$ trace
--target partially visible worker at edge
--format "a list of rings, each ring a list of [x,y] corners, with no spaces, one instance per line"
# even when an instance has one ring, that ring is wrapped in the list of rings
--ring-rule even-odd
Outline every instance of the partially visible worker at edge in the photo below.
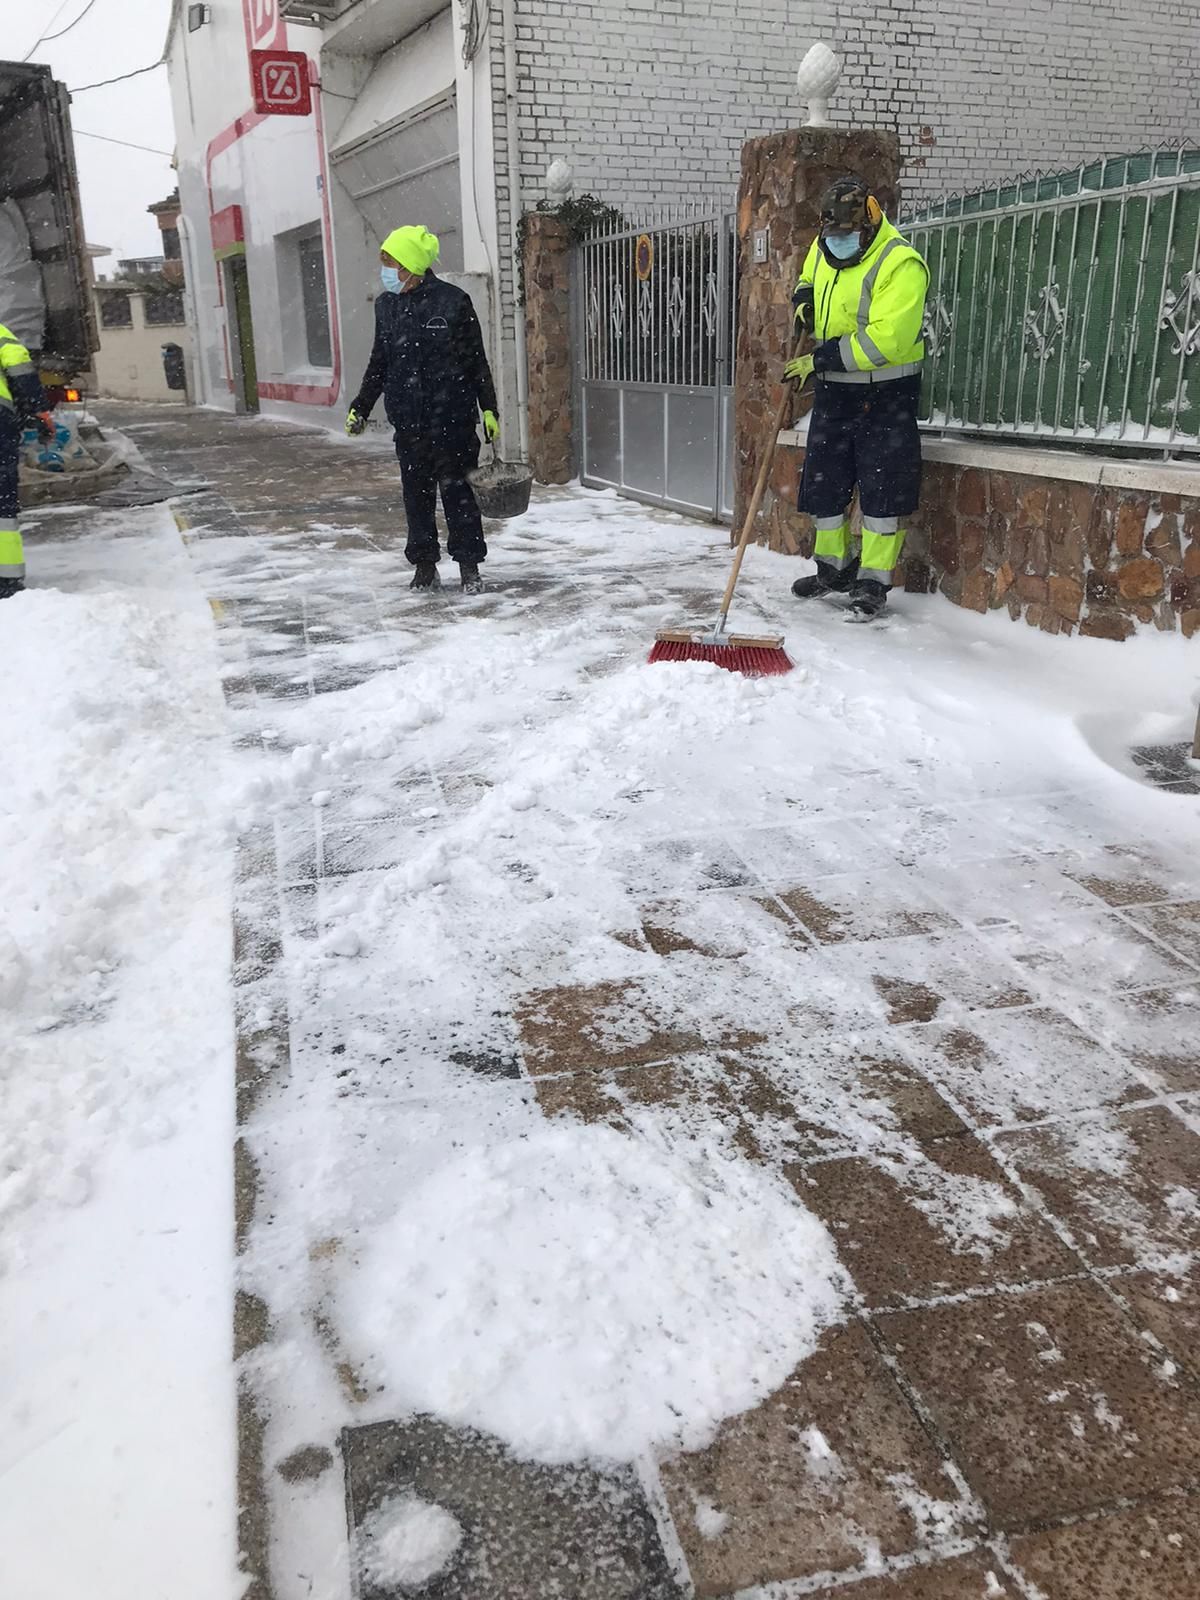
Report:
[[[0,599],[9,598],[24,589],[25,569],[23,544],[19,528],[18,467],[22,430],[31,422],[36,422],[39,434],[43,439],[53,435],[53,422],[45,407],[45,398],[37,371],[26,348],[7,327],[0,325]]]
[[[477,593],[484,587],[478,566],[487,556],[480,512],[466,475],[479,461],[478,417],[481,412],[488,440],[494,441],[499,431],[497,400],[478,320],[468,294],[440,280],[431,270],[439,254],[439,240],[421,226],[395,228],[383,242],[380,255],[383,292],[375,301],[375,342],[358,394],[351,404],[345,423],[347,434],[361,434],[381,393],[395,437],[407,524],[406,557],[415,569],[410,587],[421,590],[437,585],[440,550],[434,514],[439,488],[448,529],[448,554],[459,565],[462,589]]]
[[[854,620],[869,620],[882,613],[905,539],[904,521],[918,506],[922,455],[917,420],[924,347],[921,336],[929,274],[925,261],[888,220],[864,181],[850,175],[836,180],[822,200],[820,230],[801,271],[793,299],[797,324],[812,335],[816,348],[786,365],[785,375],[802,383],[816,378],[798,505],[814,519],[817,574],[795,581],[792,592],[801,599],[845,591]],[[857,484],[862,518],[861,555],[850,554],[849,508]]]

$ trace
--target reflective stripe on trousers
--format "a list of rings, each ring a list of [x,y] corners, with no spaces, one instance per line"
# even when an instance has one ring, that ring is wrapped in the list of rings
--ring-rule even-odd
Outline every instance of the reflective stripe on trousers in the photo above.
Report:
[[[14,527],[0,527],[0,581],[24,580],[25,575],[25,565],[22,539],[18,528]]]
[[[892,583],[894,571],[901,554],[905,539],[905,531],[900,528],[898,518],[873,517],[869,528],[864,520],[859,579],[874,581],[889,587]]]
[[[849,524],[846,517],[815,517],[816,537],[814,547],[814,557],[820,563],[842,572],[854,564],[854,558],[849,552]]]
[[[891,587],[895,568],[902,552],[905,536],[897,517],[874,517],[869,528],[864,522],[858,578],[877,582],[887,587]],[[854,566],[856,558],[850,553],[850,530],[847,518],[828,517],[814,519],[816,530],[814,557],[819,563],[840,572]]]

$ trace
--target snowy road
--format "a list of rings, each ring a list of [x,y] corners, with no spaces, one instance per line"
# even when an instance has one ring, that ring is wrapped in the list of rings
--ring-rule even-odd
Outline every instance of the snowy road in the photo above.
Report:
[[[1155,1600],[1200,1579],[1187,1511],[1157,1496],[1195,1487],[1200,1152],[1200,801],[1142,785],[1128,748],[1182,735],[1197,682],[1194,652],[1174,637],[1062,642],[925,597],[900,596],[888,624],[867,631],[789,600],[796,562],[752,551],[739,621],[785,629],[797,671],[757,683],[702,666],[645,666],[655,627],[707,618],[725,559],[725,534],[602,496],[555,491],[493,538],[486,596],[408,593],[387,453],[266,422],[120,408],[122,424],[164,471],[208,476],[214,490],[179,503],[188,556],[155,510],[97,522],[87,543],[33,544],[33,573],[64,592],[27,597],[16,817],[32,847],[17,887],[18,1005],[6,1015],[18,1061],[6,1120],[55,1123],[56,1146],[29,1139],[19,1205],[50,1233],[5,1281],[27,1326],[63,1323],[94,1297],[63,1289],[82,1239],[112,1278],[133,1234],[126,1179],[196,1240],[186,1266],[133,1256],[106,1304],[160,1285],[173,1304],[139,1309],[141,1335],[173,1351],[175,1371],[138,1375],[191,1455],[172,1470],[218,1501],[174,1537],[198,1556],[194,1593],[219,1597],[228,1568],[229,1406],[212,1340],[227,1336],[231,1105],[238,1098],[237,1269],[244,1566],[256,1597],[348,1599],[356,1559],[373,1600],[423,1571],[428,1594],[498,1600],[847,1592],[867,1600],[1097,1593],[1125,1540],[1154,1547]],[[137,1433],[105,1480],[132,1506],[154,1485]],[[50,1369],[23,1423],[33,1448],[62,1423]],[[186,1185],[186,1214],[136,1145],[149,1129]],[[1107,1518],[1109,1553],[1080,1554],[1068,1524],[1084,1513]],[[74,1358],[108,1375],[114,1341],[84,1326]],[[20,1460],[21,1503],[46,1518],[47,1480]],[[49,1586],[27,1539],[30,1600],[64,1593],[65,1566]],[[69,669],[48,675],[38,644],[49,628]],[[235,993],[225,987],[232,874]]]

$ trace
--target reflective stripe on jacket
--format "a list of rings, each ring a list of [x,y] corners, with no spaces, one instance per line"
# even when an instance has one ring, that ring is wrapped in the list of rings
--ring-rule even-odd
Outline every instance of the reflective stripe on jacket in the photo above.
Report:
[[[834,376],[841,373],[887,376],[897,366],[913,370],[924,358],[921,333],[929,275],[925,261],[885,218],[862,261],[838,269],[830,264],[817,239],[813,241],[796,287],[797,298],[813,297],[813,335],[818,344],[814,354],[814,370]]]
[[[23,415],[32,415],[44,408],[44,397],[37,371],[28,351],[8,328],[0,324],[0,409],[18,412]]]

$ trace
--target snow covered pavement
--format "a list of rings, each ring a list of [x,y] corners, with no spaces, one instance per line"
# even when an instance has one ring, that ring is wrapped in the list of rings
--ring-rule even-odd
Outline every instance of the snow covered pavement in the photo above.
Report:
[[[27,1600],[59,1600],[68,1594],[222,1600],[237,1588],[231,1485],[235,1465],[234,1388],[229,1359],[232,1310],[231,895],[231,755],[210,618],[166,506],[129,514],[86,513],[86,537],[52,542],[80,513],[44,513],[33,518],[37,589],[8,603],[1,621],[6,711],[0,758],[0,1128],[0,1592]]]
[[[428,1595],[514,1600],[851,1593],[861,1600],[1092,1596],[1136,1566],[1156,1598],[1195,1592],[1197,1475],[1200,1189],[1200,801],[1142,784],[1128,750],[1182,735],[1197,671],[1182,640],[1058,641],[930,599],[900,596],[888,624],[864,631],[787,596],[797,563],[752,551],[740,620],[786,629],[796,672],[756,683],[705,666],[645,666],[655,627],[707,617],[719,588],[727,535],[607,497],[556,491],[492,537],[487,595],[409,594],[388,453],[265,421],[114,407],[154,464],[214,487],[179,504],[197,589],[212,604],[227,709],[224,753],[194,743],[177,716],[165,758],[187,772],[194,833],[233,818],[242,1564],[256,1598]],[[176,666],[200,698],[213,687],[184,640]],[[218,937],[220,904],[189,908]]]

